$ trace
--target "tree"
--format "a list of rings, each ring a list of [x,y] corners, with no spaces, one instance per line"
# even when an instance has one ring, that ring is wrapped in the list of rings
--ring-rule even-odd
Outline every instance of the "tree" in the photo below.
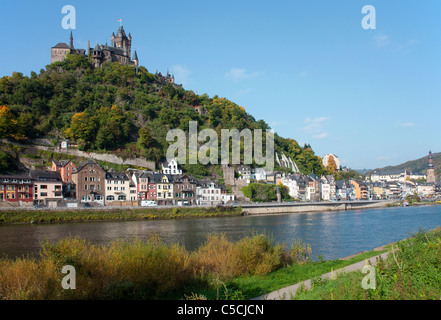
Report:
[[[12,137],[16,129],[17,124],[17,120],[16,120],[14,115],[11,111],[7,106],[0,106],[0,138],[5,138]]]
[[[331,154],[328,158],[327,169],[328,167],[331,171],[331,173],[334,173],[336,170],[336,165],[334,157]]]
[[[153,138],[149,129],[149,128],[145,127],[141,127],[138,132],[139,137],[137,141],[137,145],[139,149],[147,149],[153,146],[154,139]]]

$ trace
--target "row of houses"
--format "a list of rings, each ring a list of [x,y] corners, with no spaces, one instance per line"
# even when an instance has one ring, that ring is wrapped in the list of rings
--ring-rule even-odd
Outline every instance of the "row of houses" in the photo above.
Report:
[[[334,175],[323,175],[319,177],[313,172],[309,175],[276,173],[275,176],[275,183],[279,185],[284,185],[289,189],[289,193],[292,198],[305,201],[326,201],[349,200],[398,200],[403,199],[410,195],[417,195],[424,198],[435,197],[441,193],[441,184],[408,181],[402,182],[394,182],[382,181],[372,182],[353,180],[335,180]]]
[[[45,205],[51,207],[59,206],[63,203],[67,204],[84,203],[93,203],[109,206],[134,205],[217,205],[229,203],[235,200],[234,195],[228,194],[224,185],[208,180],[199,180],[182,173],[177,167],[177,163],[173,162],[164,166],[162,172],[153,172],[130,169],[125,172],[109,172],[105,170],[95,161],[89,161],[77,167],[72,161],[53,161],[51,171],[32,170],[25,174],[0,176],[0,201],[21,205]]]

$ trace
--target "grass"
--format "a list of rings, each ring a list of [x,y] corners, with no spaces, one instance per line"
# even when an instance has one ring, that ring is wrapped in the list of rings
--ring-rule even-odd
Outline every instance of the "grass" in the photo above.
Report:
[[[339,260],[315,262],[310,260],[311,250],[309,246],[298,241],[290,247],[276,243],[267,235],[253,234],[235,242],[229,241],[224,234],[213,234],[196,250],[191,252],[178,245],[166,245],[155,235],[145,241],[137,240],[130,242],[114,241],[107,245],[94,245],[80,238],[67,238],[54,244],[44,241],[39,259],[25,257],[13,260],[7,259],[0,260],[0,299],[15,300],[31,300],[108,299],[112,300],[127,299],[226,299],[231,300],[252,298],[302,281],[365,259],[381,252],[368,252],[347,260]],[[76,270],[76,290],[63,290],[60,285],[64,275],[60,272],[65,265],[73,265]]]
[[[240,207],[236,208],[230,207],[209,207],[205,208],[149,208],[129,209],[123,208],[119,209],[93,210],[24,210],[9,211],[3,210],[0,211],[0,225],[12,224],[29,223],[39,224],[54,223],[81,222],[106,221],[139,220],[170,219],[200,217],[237,216],[242,214],[242,210]]]
[[[342,274],[335,280],[323,280],[311,290],[300,289],[294,299],[303,300],[439,300],[441,296],[440,290],[441,286],[441,229],[437,228],[431,231],[421,230],[408,239],[398,242],[395,247],[396,251],[383,261],[379,261],[375,268],[375,289],[362,289],[361,282],[366,275],[359,272],[354,272]]]
[[[190,252],[177,244],[173,245],[164,244],[156,235],[145,241],[137,240],[130,242],[114,241],[107,245],[94,245],[80,238],[67,238],[54,244],[47,242],[43,243],[39,259],[25,257],[13,260],[6,259],[0,260],[0,299],[9,300],[28,300],[111,299],[160,299],[207,298],[201,292],[212,292],[212,298],[222,299],[235,297],[242,298],[240,292],[228,289],[225,284],[240,276],[257,276],[269,273],[294,263],[303,263],[307,253],[306,249],[302,247],[287,248],[283,245],[274,243],[267,235],[251,235],[233,243],[222,234],[210,235],[197,250]],[[68,264],[76,269],[76,290],[64,290],[61,286],[63,275],[60,270]]]

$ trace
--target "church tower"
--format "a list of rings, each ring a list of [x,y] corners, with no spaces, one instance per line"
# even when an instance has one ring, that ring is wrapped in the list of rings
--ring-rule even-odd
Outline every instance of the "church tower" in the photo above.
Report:
[[[429,151],[429,162],[427,172],[427,182],[430,183],[436,183],[435,170],[432,157],[432,153],[433,152]]]

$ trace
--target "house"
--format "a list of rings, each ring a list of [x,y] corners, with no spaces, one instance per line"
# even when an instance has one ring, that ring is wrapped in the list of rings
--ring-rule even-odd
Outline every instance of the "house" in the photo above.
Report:
[[[328,201],[336,199],[336,186],[334,177],[331,175],[322,175],[320,181],[321,179],[321,196],[324,201]]]
[[[435,184],[433,183],[419,183],[416,185],[417,189],[417,194],[422,197],[433,197],[435,194]]]
[[[0,202],[6,202],[19,205],[32,205],[34,201],[34,182],[29,174],[18,174],[14,175],[6,175],[0,176]]]
[[[192,205],[196,204],[196,199],[197,183],[194,178],[187,175],[182,175],[174,180],[174,203],[178,205]]]
[[[137,188],[138,199],[142,200],[157,201],[157,181],[160,181],[161,176],[152,172],[136,172],[132,177]]]
[[[349,200],[350,198],[351,188],[349,183],[344,180],[338,180],[335,182],[336,186],[336,199],[343,200]]]
[[[261,181],[267,182],[267,173],[264,168],[256,168],[251,171],[250,180]]]
[[[76,185],[76,189],[77,201],[87,203],[92,202],[96,202],[104,206],[106,188],[105,187],[106,172],[97,162],[90,160],[85,163],[79,166],[73,174],[73,181]]]
[[[385,190],[386,198],[389,199],[401,199],[402,195],[402,190],[399,183],[397,182],[386,182],[385,185]]]
[[[281,177],[278,184],[282,184],[284,186],[288,187],[290,196],[295,199],[300,199],[298,179],[295,179],[295,175],[288,175],[290,176],[285,176]]]
[[[360,200],[368,200],[369,198],[369,189],[367,184],[361,181],[351,180],[350,179],[350,183],[354,186],[355,195],[355,199]]]
[[[34,204],[42,204],[46,205],[50,207],[57,207],[59,202],[63,200],[63,182],[59,171],[54,171],[31,170],[29,173],[30,177],[34,182]]]
[[[130,180],[126,173],[122,172],[107,172],[105,175],[105,201],[106,205],[115,205],[115,202],[123,202],[129,200],[129,192]]]
[[[214,206],[222,204],[222,187],[218,184],[214,182],[205,180],[199,180],[197,184],[197,191],[196,189],[197,197],[197,204],[204,206]]]
[[[162,165],[162,172],[163,174],[176,175],[181,175],[183,170],[179,169],[177,161],[174,159],[173,159],[169,161],[171,162],[165,161]]]
[[[68,160],[63,160],[59,161],[57,160],[53,160],[52,162],[52,166],[51,170],[60,172],[60,173],[63,183],[67,184],[72,182],[72,176],[73,174],[76,170],[76,166],[72,161]]]
[[[157,178],[156,189],[157,187],[157,198],[156,198],[158,205],[173,205],[174,203],[174,182],[173,175],[169,174],[160,174]]]
[[[313,172],[308,176],[306,177],[307,183],[306,196],[306,200],[314,202],[317,202],[321,200],[321,182],[317,175]]]
[[[374,182],[370,184],[369,183],[370,190],[370,194],[372,199],[375,200],[379,200],[386,199],[385,184],[381,182]]]
[[[237,170],[238,174],[239,174],[241,179],[247,180],[251,180],[251,168],[248,166],[240,165]]]

